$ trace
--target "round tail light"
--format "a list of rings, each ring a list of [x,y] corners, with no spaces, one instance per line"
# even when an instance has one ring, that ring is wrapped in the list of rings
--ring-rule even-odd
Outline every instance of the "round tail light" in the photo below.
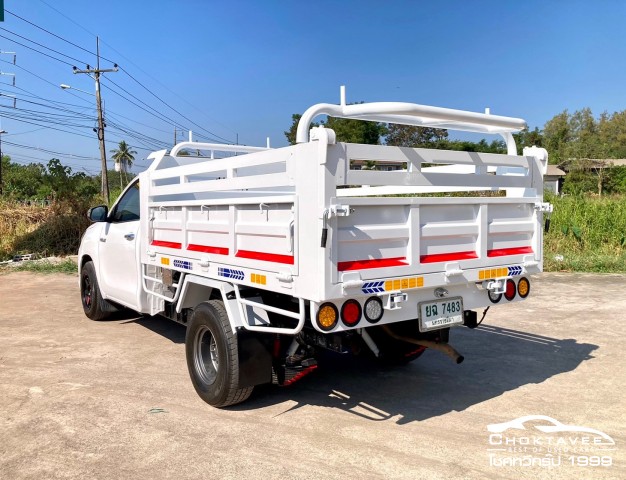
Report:
[[[365,302],[364,309],[364,315],[367,321],[371,323],[377,323],[382,318],[384,311],[382,301],[377,297],[371,297]]]
[[[516,287],[515,283],[512,279],[508,279],[506,283],[506,289],[505,287],[504,297],[509,301],[513,300],[515,298],[516,292]]]
[[[351,299],[346,301],[343,305],[341,309],[341,319],[344,324],[349,327],[353,327],[359,322],[361,318],[362,312],[361,306],[358,301]]]
[[[334,304],[330,303],[326,303],[321,305],[317,313],[317,323],[321,330],[325,331],[329,331],[333,329],[336,325],[338,321],[338,312],[337,308]]]
[[[517,292],[521,298],[525,298],[529,295],[530,289],[530,283],[528,279],[524,277],[522,277],[519,281],[517,287]]]
[[[495,293],[495,291],[493,290],[488,290],[488,297],[491,302],[495,304],[499,302],[500,301],[502,297],[502,293]]]

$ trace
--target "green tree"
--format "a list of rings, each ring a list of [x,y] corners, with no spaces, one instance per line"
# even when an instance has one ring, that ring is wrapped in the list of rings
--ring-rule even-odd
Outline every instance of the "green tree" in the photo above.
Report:
[[[572,141],[573,137],[570,127],[568,110],[564,111],[556,115],[545,124],[543,133],[544,141],[544,148],[546,148],[549,154],[550,163],[559,164],[567,160],[567,151],[569,143]]]
[[[119,166],[119,169],[121,173],[120,178],[120,186],[122,189],[122,176],[126,177],[126,173],[132,166],[133,162],[135,158],[134,156],[137,152],[131,149],[129,145],[123,140],[119,142],[117,149],[110,151],[114,154],[112,157]],[[127,182],[127,177],[125,181]]]
[[[380,144],[382,136],[386,135],[387,131],[385,124],[360,120],[339,118],[335,117],[328,117],[326,122],[324,122],[324,126],[335,131],[337,141],[349,143],[370,144]]]
[[[544,143],[543,132],[538,129],[538,127],[535,127],[534,130],[524,129],[518,133],[512,134],[516,142],[517,150],[518,155],[522,155],[524,147],[531,147],[533,146],[542,147]]]
[[[443,141],[448,138],[448,131],[444,129],[395,124],[388,124],[385,142],[388,145],[417,148],[437,148],[447,144]]]
[[[285,131],[284,133],[290,145],[296,145],[296,140],[297,128],[300,120],[302,116],[301,114],[292,114],[292,124],[289,130]],[[313,122],[311,124],[311,128],[319,126],[319,123]]]
[[[380,144],[381,137],[387,134],[387,129],[385,125],[381,123],[358,120],[333,117],[327,117],[327,119],[319,123],[311,122],[311,128],[321,125],[334,130],[336,135],[336,140],[340,142],[368,144]],[[293,114],[290,129],[284,132],[287,139],[292,146],[296,143],[296,136],[298,124],[301,118],[301,114]]]
[[[16,163],[12,163],[9,156],[3,156],[2,161],[3,183],[3,190],[4,196],[17,200],[31,200],[39,198],[38,191],[43,186],[43,178],[45,171],[45,167],[39,163],[33,163],[26,165],[20,165]]]

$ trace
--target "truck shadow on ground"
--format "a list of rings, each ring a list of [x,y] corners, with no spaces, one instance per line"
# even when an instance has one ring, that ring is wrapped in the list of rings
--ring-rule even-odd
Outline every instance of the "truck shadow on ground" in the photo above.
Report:
[[[439,416],[454,411],[462,411],[472,406],[528,384],[540,383],[556,375],[574,370],[583,362],[591,358],[596,345],[579,343],[574,339],[556,339],[498,327],[482,326],[472,332],[466,329],[455,329],[452,342],[465,356],[465,362],[456,366],[442,353],[427,350],[423,356],[408,365],[392,368],[385,368],[351,357],[323,356],[319,368],[307,377],[290,387],[258,387],[247,402],[230,408],[237,410],[251,410],[289,401],[290,405],[281,415],[308,405],[337,408],[371,421],[394,421],[399,425]]]
[[[292,386],[282,387],[266,385],[257,387],[249,400],[228,409],[237,411],[247,411],[286,403],[282,415],[306,406],[319,406],[338,409],[371,421],[393,421],[400,425],[435,417],[454,411],[460,411],[525,385],[541,383],[556,375],[572,371],[585,361],[593,358],[591,353],[599,347],[593,344],[579,343],[574,339],[557,339],[499,327],[481,326],[473,331],[463,328],[454,329],[451,343],[466,357],[462,365],[456,365],[441,353],[427,350],[422,357],[407,365],[395,367],[382,367],[366,358],[328,353],[318,357],[319,368]],[[185,342],[185,327],[160,317],[141,317],[127,320],[141,325],[179,345]]]

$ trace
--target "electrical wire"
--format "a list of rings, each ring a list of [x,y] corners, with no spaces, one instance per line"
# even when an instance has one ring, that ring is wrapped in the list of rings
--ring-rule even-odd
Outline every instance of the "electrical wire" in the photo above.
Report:
[[[232,143],[231,141],[220,136],[208,130],[194,122],[170,105],[150,90],[127,71],[124,68],[120,67],[120,70],[127,74],[128,76],[158,100],[183,118],[192,124],[196,126],[208,134],[227,143]]]
[[[80,60],[58,51],[39,43],[33,40],[18,34],[0,26],[0,30],[4,31],[10,34],[32,43],[40,47],[42,47],[64,57],[68,58],[77,62],[85,64],[87,63]]]
[[[94,56],[98,55],[97,54],[88,50],[83,47],[72,42],[34,23],[12,12],[5,8],[5,12],[29,24],[34,27],[47,33],[79,49]],[[106,58],[101,55],[100,57],[109,62],[116,63]],[[59,13],[58,10],[54,9]]]
[[[200,110],[197,106],[185,99],[176,92],[160,81],[155,77],[144,70],[114,47],[102,39],[99,40],[106,45],[123,58],[133,65],[144,74],[156,82],[168,91],[202,114],[208,119],[235,133],[232,129],[214,119],[210,118],[205,111]],[[98,36],[92,32],[57,9],[44,0],[39,1],[44,4],[86,32],[95,37]],[[160,100],[163,101],[135,78],[124,68],[120,67],[120,69],[150,93]],[[34,24],[31,24],[50,34],[87,52],[87,50]],[[228,143],[235,143],[210,132],[209,135],[220,138]],[[106,58],[100,55],[100,57],[112,63],[118,63]],[[206,132],[209,132],[199,125],[194,124]],[[183,115],[179,113],[182,117],[186,119]],[[164,101],[163,103],[170,107]]]
[[[40,54],[50,58],[57,61],[65,64],[69,66],[73,66],[74,65],[70,63],[43,52],[40,51],[34,48],[17,41],[5,36],[0,34],[0,38],[3,38],[18,45],[22,46],[26,48],[34,51]]]
[[[35,77],[56,88],[59,88],[59,85],[56,85],[52,82],[34,73],[19,65],[14,65],[15,67],[19,68],[29,74]],[[66,92],[68,93],[82,101],[87,101],[87,100],[77,95],[73,92]],[[10,62],[0,59],[0,62],[9,63],[13,65],[13,64]],[[12,86],[15,88],[22,90],[24,90],[17,86]]]

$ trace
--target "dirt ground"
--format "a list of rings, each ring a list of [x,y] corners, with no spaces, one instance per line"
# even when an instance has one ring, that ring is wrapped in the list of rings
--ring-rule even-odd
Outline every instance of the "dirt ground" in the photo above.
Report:
[[[438,352],[429,351],[407,367],[384,369],[346,359],[325,358],[318,370],[290,388],[259,387],[247,403],[220,411],[201,402],[188,377],[184,354],[184,328],[165,319],[123,316],[111,321],[92,322],[81,313],[76,276],[15,273],[0,276],[0,479],[167,479],[298,479],[605,478],[626,478],[626,374],[624,351],[626,336],[626,276],[604,275],[546,274],[532,282],[531,295],[527,301],[492,308],[479,329],[456,328],[450,341],[466,358],[459,366]],[[580,430],[548,434],[545,429],[551,420],[530,418],[521,428],[494,433],[487,426],[529,415],[543,415]]]

